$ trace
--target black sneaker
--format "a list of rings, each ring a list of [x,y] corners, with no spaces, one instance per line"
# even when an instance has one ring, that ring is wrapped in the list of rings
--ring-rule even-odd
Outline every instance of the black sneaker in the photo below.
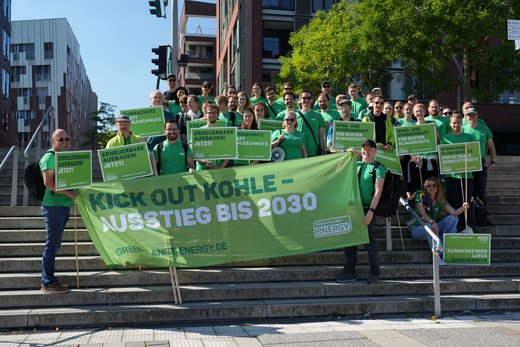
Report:
[[[353,282],[357,281],[357,276],[354,274],[343,274],[342,278],[336,280],[336,282],[340,283],[344,283]]]
[[[379,276],[375,275],[369,275],[367,280],[367,284],[376,284],[380,282]]]

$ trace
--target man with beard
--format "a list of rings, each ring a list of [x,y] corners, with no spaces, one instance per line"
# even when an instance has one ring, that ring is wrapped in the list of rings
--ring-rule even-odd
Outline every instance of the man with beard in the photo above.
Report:
[[[156,161],[157,171],[159,175],[164,175],[185,172],[193,173],[195,168],[191,150],[188,146],[180,141],[179,127],[175,120],[168,120],[165,124],[164,129],[164,133],[166,136],[166,140],[156,145],[153,150],[154,157]]]
[[[433,99],[429,101],[428,110],[429,116],[425,117],[425,121],[432,121],[436,124],[438,132],[441,137],[445,136],[447,133],[451,132],[450,121],[449,117],[442,117],[439,104],[437,100]]]
[[[332,126],[333,121],[338,120],[342,117],[341,116],[338,111],[334,109],[330,109],[329,97],[326,93],[321,93],[318,97],[317,103],[319,112],[320,111],[325,123],[326,128],[325,132],[328,133],[329,126]],[[336,105],[335,100],[333,105]]]
[[[216,123],[219,117],[219,109],[217,105],[212,103],[205,105],[204,112],[204,116],[208,123],[204,126],[202,128],[216,127]],[[206,170],[210,169],[211,170],[221,168],[225,168],[229,161],[230,160],[211,160],[201,159],[197,160],[196,171]]]

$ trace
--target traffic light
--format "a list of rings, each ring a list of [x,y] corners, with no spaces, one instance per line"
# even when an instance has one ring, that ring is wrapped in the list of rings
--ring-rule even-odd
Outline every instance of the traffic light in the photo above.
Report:
[[[150,2],[149,0],[150,9],[150,13],[158,17],[162,17],[161,0],[151,0]]]
[[[169,46],[165,45],[164,46],[160,46],[157,48],[152,48],[152,52],[157,55],[157,58],[152,59],[151,62],[155,65],[157,65],[157,68],[151,70],[152,74],[153,74],[161,78],[164,78],[166,73],[167,62],[168,56],[168,50]]]

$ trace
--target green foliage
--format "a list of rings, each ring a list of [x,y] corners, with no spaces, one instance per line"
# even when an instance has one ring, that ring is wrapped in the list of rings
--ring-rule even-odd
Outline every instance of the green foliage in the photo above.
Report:
[[[112,105],[108,103],[100,102],[100,107],[98,111],[94,112],[90,115],[90,119],[95,125],[90,128],[84,135],[89,139],[84,145],[90,146],[93,150],[105,148],[109,139],[114,136],[114,128],[116,116],[115,117],[116,106]]]
[[[299,88],[318,89],[321,81],[328,80],[343,90],[351,82],[357,82],[363,91],[378,85],[382,86],[392,78],[392,70],[388,68],[394,62],[402,62],[411,73],[415,82],[414,91],[428,90],[432,93],[424,97],[433,97],[437,92],[454,87],[447,78],[447,67],[455,58],[464,68],[466,97],[474,96],[484,101],[494,100],[501,91],[520,89],[518,55],[514,51],[512,42],[508,42],[506,37],[507,19],[519,13],[518,1],[510,5],[501,0],[344,0],[334,6],[327,12],[319,12],[312,21],[290,37],[292,51],[286,56],[280,58],[282,65],[279,79],[293,81]]]

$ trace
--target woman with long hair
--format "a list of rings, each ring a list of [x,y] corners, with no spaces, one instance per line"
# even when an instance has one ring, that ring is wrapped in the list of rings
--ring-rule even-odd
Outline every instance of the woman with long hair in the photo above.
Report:
[[[258,130],[258,125],[255,118],[254,112],[252,108],[247,108],[242,115],[242,120],[241,124],[240,129],[245,130]],[[234,165],[237,166],[247,165],[251,164],[255,164],[258,162],[256,161],[243,160],[237,159],[238,160],[234,160]]]
[[[254,82],[251,88],[251,96],[250,101],[252,106],[253,105],[258,102],[268,102],[268,101],[264,94],[264,89],[260,82]]]
[[[242,114],[245,110],[246,109],[251,107],[249,96],[246,92],[245,92],[242,91],[237,94],[238,102],[238,107],[237,111],[241,113]]]
[[[259,122],[260,119],[268,119],[269,117],[269,111],[266,104],[263,102],[257,102],[257,103],[253,105],[253,109],[256,121],[257,122]]]
[[[305,134],[302,132],[297,130],[298,123],[296,119],[296,115],[294,111],[290,111],[285,114],[283,123],[282,125],[283,129],[274,131],[271,137],[272,147],[281,147],[285,152],[285,156],[284,160],[298,159],[307,157],[307,152],[305,146]]]
[[[437,178],[432,176],[425,181],[423,187],[424,191],[417,191],[415,198],[415,209],[418,214],[430,228],[440,239],[442,243],[443,234],[453,233],[457,233],[458,216],[470,207],[466,201],[461,206],[456,209],[451,206],[446,200],[444,194],[442,186]],[[432,237],[418,221],[415,221],[411,228],[412,237],[417,240],[427,240],[431,249],[432,247]]]

